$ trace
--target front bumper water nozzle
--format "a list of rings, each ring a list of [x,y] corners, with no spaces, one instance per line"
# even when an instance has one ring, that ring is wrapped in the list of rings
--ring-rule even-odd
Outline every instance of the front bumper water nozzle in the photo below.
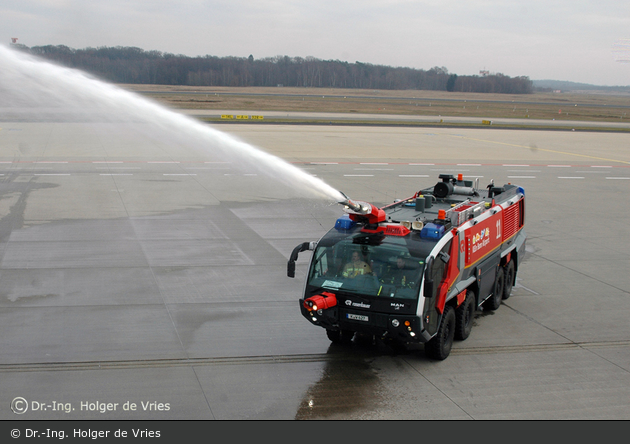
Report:
[[[356,203],[351,200],[344,193],[340,191],[340,193],[345,199],[338,202],[339,204],[345,206],[346,210],[351,210],[356,213],[361,214],[365,214],[365,209],[358,203]]]

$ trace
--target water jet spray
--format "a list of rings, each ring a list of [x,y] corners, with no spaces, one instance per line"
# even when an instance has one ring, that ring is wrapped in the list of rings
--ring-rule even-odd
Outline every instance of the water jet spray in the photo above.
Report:
[[[131,128],[147,138],[158,141],[160,148],[174,158],[180,157],[185,148],[196,150],[210,160],[229,160],[235,168],[246,166],[284,184],[289,192],[297,191],[300,195],[339,201],[342,197],[339,192],[320,179],[277,157],[197,120],[174,111],[148,99],[92,77],[78,70],[63,67],[0,45],[0,120],[24,120],[113,124]]]

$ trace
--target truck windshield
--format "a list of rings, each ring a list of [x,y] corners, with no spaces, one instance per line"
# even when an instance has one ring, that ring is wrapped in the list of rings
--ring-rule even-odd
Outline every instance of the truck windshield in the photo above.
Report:
[[[425,258],[416,256],[409,249],[404,241],[396,242],[384,242],[378,245],[358,244],[350,238],[329,245],[325,242],[320,243],[314,253],[307,284],[312,290],[321,289],[359,294],[365,296],[411,299],[417,299]]]

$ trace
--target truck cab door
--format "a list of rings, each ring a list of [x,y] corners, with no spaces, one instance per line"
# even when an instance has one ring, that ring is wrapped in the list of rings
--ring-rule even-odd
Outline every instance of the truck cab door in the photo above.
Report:
[[[425,268],[424,285],[424,297],[423,322],[428,333],[431,335],[436,334],[439,324],[440,317],[442,310],[438,310],[438,306],[437,302],[440,291],[444,284],[447,270],[447,266],[451,259],[449,254],[452,242],[450,240],[438,253],[435,257],[429,257]]]

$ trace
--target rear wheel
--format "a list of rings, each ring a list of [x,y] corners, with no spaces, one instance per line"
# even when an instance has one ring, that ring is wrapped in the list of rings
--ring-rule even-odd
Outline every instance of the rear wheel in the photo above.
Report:
[[[442,360],[447,358],[450,353],[452,347],[456,325],[456,319],[455,310],[450,306],[445,306],[441,321],[436,335],[429,341],[425,345],[425,355],[431,359]]]
[[[503,301],[509,298],[512,290],[515,277],[515,269],[514,262],[511,260],[505,267],[505,282],[503,294]]]
[[[467,290],[465,301],[456,309],[456,318],[455,339],[460,340],[465,340],[471,333],[476,305],[475,293],[471,290]]]
[[[486,309],[493,311],[499,308],[503,298],[504,289],[505,281],[505,276],[504,272],[503,267],[498,267],[495,281],[494,290],[492,296],[484,302],[483,307]]]

